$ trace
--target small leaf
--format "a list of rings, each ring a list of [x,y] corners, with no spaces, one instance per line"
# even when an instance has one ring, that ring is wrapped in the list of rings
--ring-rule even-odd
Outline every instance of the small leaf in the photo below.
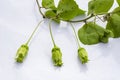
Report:
[[[113,14],[108,20],[108,22],[106,28],[107,29],[112,31],[114,35],[114,38],[116,38],[120,37],[120,16],[117,14]]]
[[[118,5],[120,6],[120,0],[117,0]]]
[[[58,5],[57,12],[59,18],[63,20],[68,20],[72,19],[77,16],[80,15],[84,14],[85,12],[83,10],[79,9],[79,8],[75,1],[73,0],[60,0]]]
[[[78,36],[80,40],[83,44],[89,44],[87,45],[96,44],[100,42],[107,43],[110,36],[111,38],[113,36],[111,32],[112,31],[106,30],[100,26],[92,22],[88,22],[90,23],[86,23],[83,27],[79,29],[78,34]]]
[[[48,8],[55,10],[53,9],[56,9],[54,2],[54,0],[42,0],[42,7],[49,9]]]
[[[107,13],[112,6],[114,2],[114,0],[91,0],[88,4],[88,14],[94,14]]]
[[[51,18],[56,17],[56,13],[52,10],[49,10],[45,12],[45,16],[49,18]]]
[[[50,18],[54,20],[55,22],[60,23],[60,20],[56,18],[57,13],[56,15],[56,10],[49,10],[45,12],[45,16],[48,18]]]

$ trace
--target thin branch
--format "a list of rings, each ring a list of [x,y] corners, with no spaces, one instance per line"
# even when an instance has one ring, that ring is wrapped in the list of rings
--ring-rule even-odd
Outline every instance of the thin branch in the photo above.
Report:
[[[92,14],[88,17],[84,19],[80,20],[73,21],[67,20],[63,20],[65,21],[74,23],[79,22],[85,22],[95,16],[102,15],[106,15],[115,14],[112,12],[108,13],[103,13],[105,14],[101,13],[96,15],[94,14]]]
[[[90,16],[86,18],[81,20],[71,21],[68,20],[67,22],[73,22],[71,23],[81,22],[85,22],[89,19],[95,16],[93,14],[91,15]]]
[[[106,22],[98,16],[96,16],[97,18],[103,22]]]
[[[45,15],[42,13],[41,8],[44,8],[42,7],[41,7],[38,0],[36,0],[36,4],[37,3],[40,14],[44,17],[42,18],[45,18]]]

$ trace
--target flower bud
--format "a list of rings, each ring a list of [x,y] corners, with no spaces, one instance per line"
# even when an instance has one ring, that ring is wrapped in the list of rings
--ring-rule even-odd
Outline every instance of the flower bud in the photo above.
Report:
[[[83,48],[79,48],[78,51],[78,56],[82,63],[83,64],[87,63],[88,61],[88,55],[85,49]]]
[[[29,48],[28,46],[23,44],[24,45],[20,45],[22,46],[18,49],[15,60],[20,63],[22,63],[28,52]]]
[[[55,46],[52,50],[52,59],[55,66],[62,66],[63,62],[62,64],[62,54],[60,50],[60,48],[56,47]]]

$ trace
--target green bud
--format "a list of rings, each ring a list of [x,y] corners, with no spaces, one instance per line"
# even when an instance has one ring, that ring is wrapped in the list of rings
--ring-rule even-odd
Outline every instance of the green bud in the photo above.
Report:
[[[78,56],[82,63],[83,64],[84,64],[88,62],[88,56],[87,51],[83,48],[79,48],[78,51]]]
[[[24,45],[20,45],[22,46],[18,49],[15,60],[20,63],[22,63],[28,52],[29,48],[27,45],[23,44]]]
[[[60,48],[56,47],[55,46],[52,50],[52,59],[55,66],[62,66],[63,62],[62,64],[62,54],[60,50]]]

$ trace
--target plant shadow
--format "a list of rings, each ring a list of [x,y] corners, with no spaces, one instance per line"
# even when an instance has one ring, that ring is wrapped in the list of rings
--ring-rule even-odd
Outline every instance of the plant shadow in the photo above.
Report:
[[[82,64],[78,57],[77,56],[77,61],[80,68],[80,72],[85,73],[88,71],[87,62],[86,64]]]

